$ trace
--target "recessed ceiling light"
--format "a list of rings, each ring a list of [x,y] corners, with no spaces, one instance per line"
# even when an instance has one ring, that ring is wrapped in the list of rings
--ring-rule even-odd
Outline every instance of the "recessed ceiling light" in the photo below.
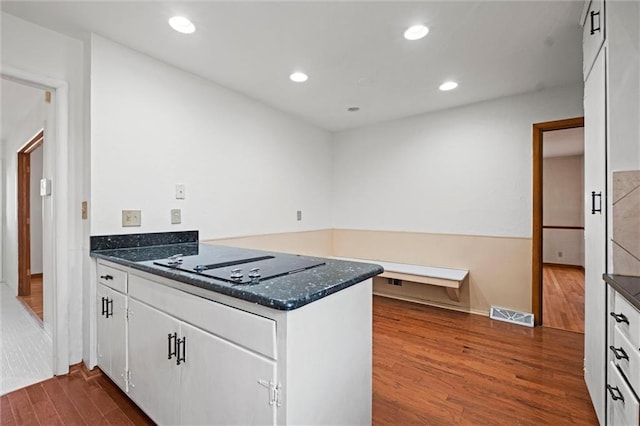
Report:
[[[404,33],[405,39],[410,40],[416,40],[420,39],[424,37],[428,34],[429,30],[427,26],[421,25],[415,25],[408,28]]]
[[[295,72],[290,75],[290,79],[295,82],[304,82],[308,80],[308,76],[305,73],[301,72]]]
[[[459,84],[453,81],[449,81],[442,83],[439,87],[439,89],[442,91],[447,91],[455,89],[458,85]]]
[[[169,19],[169,23],[172,28],[176,31],[186,34],[192,34],[195,30],[195,26],[190,20],[185,17],[181,16],[174,16]]]

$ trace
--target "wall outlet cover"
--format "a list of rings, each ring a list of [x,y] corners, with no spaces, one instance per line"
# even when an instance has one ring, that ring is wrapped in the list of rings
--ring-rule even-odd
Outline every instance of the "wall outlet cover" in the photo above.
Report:
[[[141,210],[122,210],[122,227],[137,227],[141,226]]]
[[[181,209],[171,209],[171,224],[180,224],[181,222]]]

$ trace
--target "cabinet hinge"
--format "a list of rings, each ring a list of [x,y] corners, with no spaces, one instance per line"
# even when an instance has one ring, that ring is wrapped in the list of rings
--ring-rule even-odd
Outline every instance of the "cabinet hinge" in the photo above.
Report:
[[[127,307],[124,311],[124,317],[126,321],[128,321],[130,317],[130,311]]]
[[[126,369],[122,375],[121,373],[121,376],[123,379],[125,383],[125,387],[128,386],[129,380],[129,371],[127,370]]]
[[[131,382],[131,371],[129,370],[125,370],[124,377],[124,378],[126,384],[126,388],[132,388],[136,386]]]
[[[278,407],[281,406],[280,395],[282,386],[280,383],[276,384],[273,381],[259,380],[258,381],[259,384],[269,389],[269,405]]]

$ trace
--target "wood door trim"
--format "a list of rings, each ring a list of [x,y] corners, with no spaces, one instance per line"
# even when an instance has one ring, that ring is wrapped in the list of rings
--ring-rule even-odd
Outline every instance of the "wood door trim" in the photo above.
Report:
[[[30,253],[31,242],[30,241],[30,156],[31,152],[41,145],[44,139],[44,133],[41,129],[18,153],[18,177],[17,181],[18,191],[17,196],[18,218],[18,296],[29,296],[31,292]]]
[[[535,325],[542,325],[542,278],[542,215],[543,209],[542,198],[543,194],[542,189],[542,171],[543,161],[542,150],[543,132],[550,131],[568,129],[573,128],[584,127],[584,117],[573,118],[533,124],[533,177],[532,248],[532,311],[534,315]]]

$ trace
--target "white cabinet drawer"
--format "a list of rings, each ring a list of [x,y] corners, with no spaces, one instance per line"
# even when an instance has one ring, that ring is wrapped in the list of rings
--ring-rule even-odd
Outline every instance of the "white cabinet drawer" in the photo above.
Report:
[[[583,23],[583,76],[586,81],[599,51],[604,42],[605,30],[604,0],[591,0],[589,7]]]
[[[633,347],[617,326],[614,328],[613,339],[613,345],[609,346],[610,355],[609,359],[620,368],[632,387],[637,393],[640,392],[640,350]]]
[[[607,399],[609,420],[609,424],[615,426],[621,425],[628,426],[638,426],[640,418],[640,405],[637,398],[629,387],[614,363],[609,363],[609,369],[607,389]]]
[[[111,288],[122,293],[127,293],[127,272],[113,267],[112,266],[108,266],[99,262],[97,266],[97,270],[98,282]]]
[[[174,317],[224,339],[273,359],[276,359],[276,323],[272,320],[187,293],[133,274],[129,274],[129,296],[145,303]]]
[[[623,297],[623,296],[616,292],[615,295],[613,311],[610,314],[610,320],[615,322],[617,327],[637,350],[640,349],[640,312]]]

